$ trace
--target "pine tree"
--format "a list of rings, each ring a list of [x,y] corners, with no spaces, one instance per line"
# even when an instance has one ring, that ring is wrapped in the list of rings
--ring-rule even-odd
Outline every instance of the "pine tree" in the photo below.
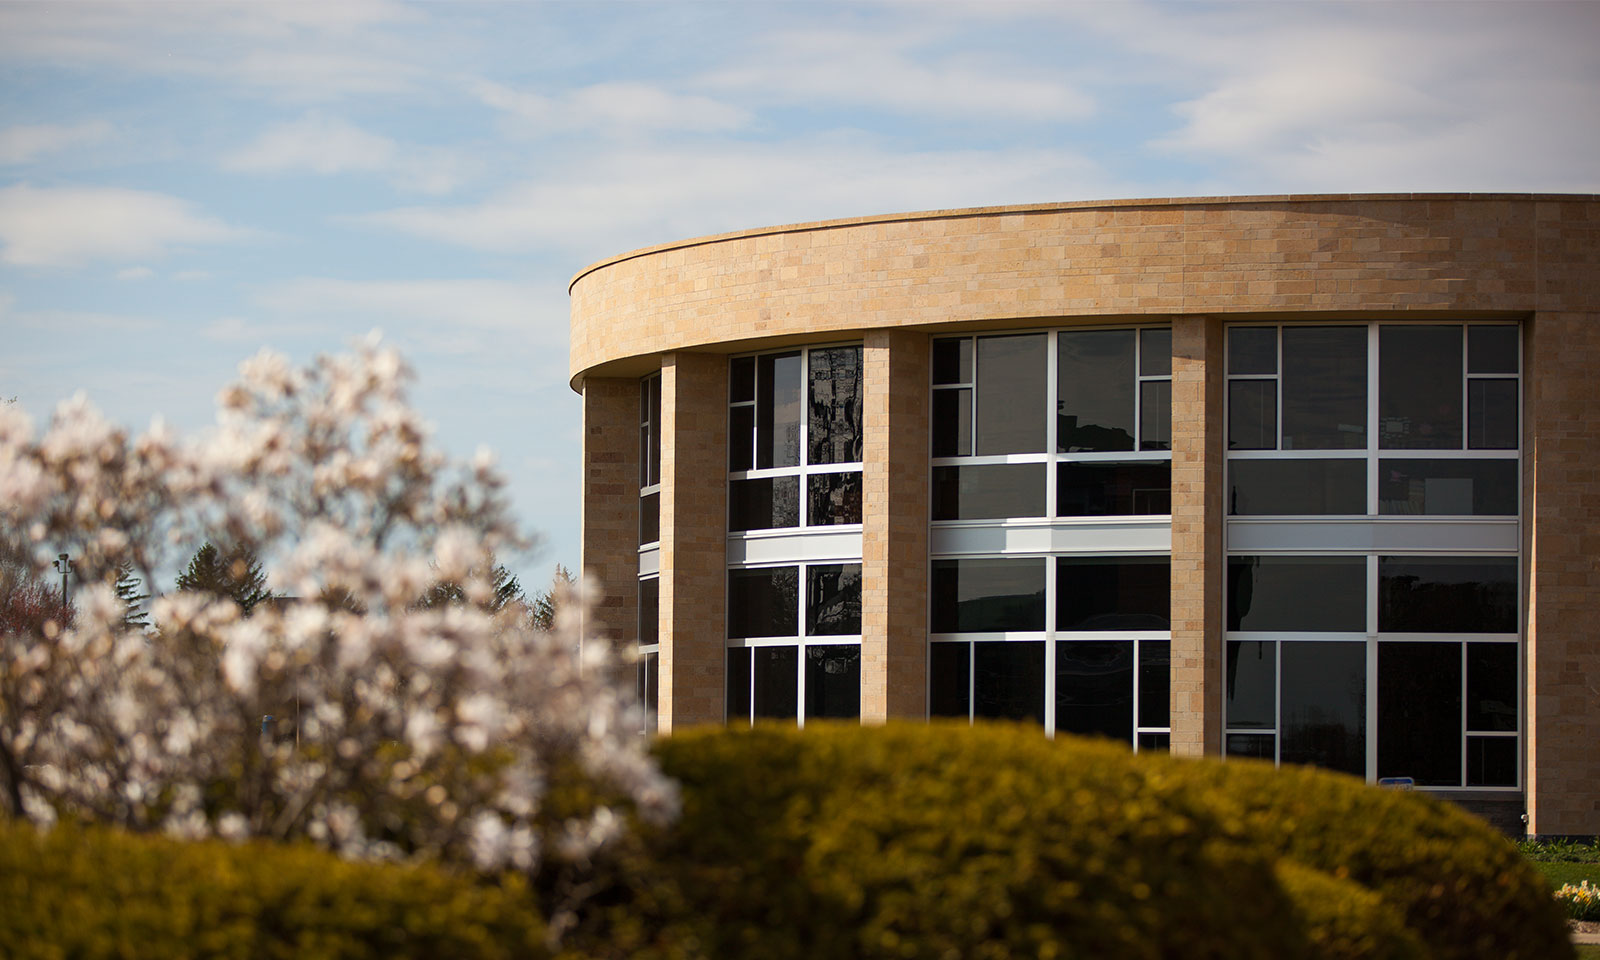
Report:
[[[548,631],[554,629],[560,605],[574,583],[574,578],[564,566],[557,563],[549,590],[537,593],[531,605],[530,616],[533,626],[537,629]]]
[[[512,602],[525,602],[525,596],[519,581],[504,565],[496,564],[491,570],[491,583],[494,589],[493,595],[486,608],[491,612],[498,612]],[[432,585],[416,603],[416,608],[431,609],[450,604],[466,602],[466,596],[460,585],[451,581],[439,581]]]
[[[260,562],[253,552],[243,547],[231,550],[226,556],[209,542],[198,550],[176,582],[178,589],[204,592],[234,600],[246,616],[261,602],[273,599],[273,595],[266,587],[266,578]]]
[[[142,579],[134,574],[133,564],[125,563],[118,568],[118,575],[114,585],[116,595],[123,604],[125,611],[122,620],[123,628],[129,630],[137,629],[142,630],[149,626],[148,613],[142,607],[142,603],[150,598],[150,594],[137,592],[142,583]]]

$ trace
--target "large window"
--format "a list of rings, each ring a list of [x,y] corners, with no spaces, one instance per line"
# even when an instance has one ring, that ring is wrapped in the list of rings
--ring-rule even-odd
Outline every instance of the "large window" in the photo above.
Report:
[[[728,574],[727,710],[729,724],[747,724],[760,719],[795,720],[860,717],[861,564],[851,563],[816,563],[733,569]]]
[[[636,668],[636,698],[644,713],[643,732],[652,733],[656,731],[659,700],[659,578],[653,576],[639,579],[638,596],[638,648]]]
[[[656,374],[642,380],[640,393],[639,464],[640,509],[639,520],[639,544],[644,545],[659,542],[661,465],[661,376]]]

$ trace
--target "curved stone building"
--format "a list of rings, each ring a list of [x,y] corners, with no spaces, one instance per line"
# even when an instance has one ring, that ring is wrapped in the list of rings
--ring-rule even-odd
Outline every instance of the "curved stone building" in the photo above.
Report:
[[[1125,741],[1131,748],[1318,764],[1376,781],[1399,777],[1537,835],[1600,835],[1600,197],[1398,194],[1140,200],[937,211],[750,230],[638,250],[585,268],[572,282],[571,385],[584,396],[583,562],[604,587],[597,626],[641,652],[640,685],[660,728],[772,718],[1006,717]]]

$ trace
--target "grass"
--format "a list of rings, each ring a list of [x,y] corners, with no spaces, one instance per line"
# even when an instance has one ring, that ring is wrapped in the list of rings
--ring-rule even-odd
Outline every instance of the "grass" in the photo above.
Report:
[[[1576,951],[1578,960],[1600,960],[1600,945],[1585,944],[1587,945],[1576,945]]]
[[[1591,885],[1600,885],[1600,842],[1582,843],[1567,841],[1545,842],[1522,841],[1517,844],[1519,849],[1547,879],[1553,890],[1567,883],[1577,884],[1587,879]]]
[[[1588,863],[1534,862],[1533,866],[1543,874],[1554,889],[1568,883],[1577,884],[1587,879],[1591,885],[1600,885],[1600,864]]]

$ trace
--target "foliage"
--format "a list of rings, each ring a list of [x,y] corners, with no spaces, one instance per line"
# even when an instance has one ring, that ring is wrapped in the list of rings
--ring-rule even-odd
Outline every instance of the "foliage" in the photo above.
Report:
[[[530,617],[535,628],[546,631],[553,630],[558,619],[562,603],[569,597],[575,588],[574,578],[564,566],[556,564],[550,588],[537,593],[530,607]]]
[[[249,616],[257,605],[273,598],[271,591],[267,589],[267,579],[261,563],[252,550],[247,547],[237,547],[224,554],[208,541],[195,554],[176,579],[177,589],[206,593],[215,597],[230,599],[238,605],[243,616]]]
[[[149,625],[148,613],[142,607],[143,602],[149,599],[151,594],[138,592],[143,581],[136,573],[131,563],[124,563],[117,568],[117,577],[113,584],[113,590],[117,599],[123,606],[122,626],[123,630],[142,630]]]
[[[1559,863],[1591,863],[1600,864],[1600,840],[1585,841],[1567,838],[1552,840],[1524,840],[1516,842],[1517,849],[1528,859],[1536,862]]]
[[[524,882],[511,875],[493,884],[431,866],[347,863],[314,848],[257,843],[235,846],[217,841],[183,842],[65,824],[45,834],[26,824],[0,822],[0,938],[6,956],[17,959],[142,957],[313,960],[320,958],[516,958],[544,956],[544,931]]]
[[[501,611],[509,605],[526,603],[519,580],[502,564],[491,563],[489,579],[492,592],[483,604],[484,609],[492,613]],[[459,604],[467,602],[466,592],[460,584],[449,580],[441,580],[432,584],[417,602],[417,606],[423,609],[435,609],[448,604]]]
[[[1554,896],[1565,908],[1569,917],[1574,920],[1594,922],[1600,922],[1600,885],[1592,885],[1586,880],[1578,884],[1565,884],[1556,890]]]
[[[25,537],[36,565],[70,545],[86,585],[75,591],[77,622],[55,633],[16,629],[0,636],[0,769],[8,808],[43,823],[62,815],[187,836],[303,838],[350,855],[467,858],[485,868],[532,867],[543,852],[578,861],[619,831],[630,806],[648,823],[671,816],[675,795],[636,737],[631,691],[612,682],[605,645],[575,643],[575,617],[554,636],[528,629],[520,610],[487,608],[497,586],[487,574],[491,552],[526,544],[509,519],[501,479],[485,451],[471,465],[453,465],[431,447],[419,417],[405,400],[410,373],[398,356],[369,341],[354,356],[324,357],[303,370],[266,351],[241,366],[241,381],[222,392],[218,431],[202,441],[182,441],[159,423],[138,437],[106,421],[80,397],[63,405],[40,438],[16,407],[0,408],[0,536]],[[270,587],[298,601],[256,605],[247,619],[234,597],[181,589],[151,603],[151,637],[127,629],[113,583],[127,564],[150,580],[173,544],[206,541],[267,561]],[[609,801],[550,818],[541,807],[550,771],[566,764],[610,787]],[[458,584],[469,603],[418,610],[415,599],[441,577]],[[263,737],[262,716],[280,718]]]

